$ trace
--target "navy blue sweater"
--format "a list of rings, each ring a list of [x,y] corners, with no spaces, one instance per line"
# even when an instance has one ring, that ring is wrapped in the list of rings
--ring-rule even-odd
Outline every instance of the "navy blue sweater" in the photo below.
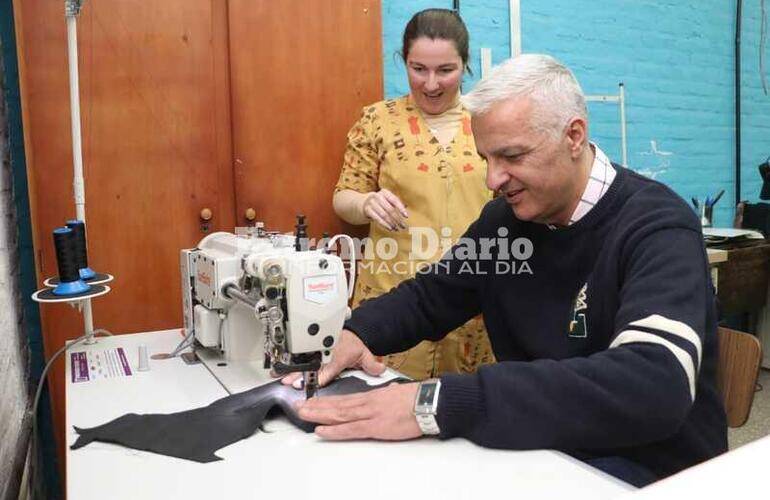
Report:
[[[437,416],[442,438],[461,436],[486,447],[514,449],[556,448],[579,457],[621,456],[641,464],[662,477],[726,451],[726,419],[715,381],[718,354],[715,301],[699,221],[684,201],[663,185],[617,166],[618,175],[603,198],[587,215],[569,227],[556,229],[518,220],[502,197],[489,202],[464,236],[478,244],[484,239],[498,239],[506,227],[509,238],[483,255],[480,245],[474,257],[471,244],[460,244],[428,271],[357,308],[345,326],[356,333],[377,356],[404,350],[423,340],[437,340],[475,315],[482,313],[498,363],[481,367],[477,374],[443,374]]]

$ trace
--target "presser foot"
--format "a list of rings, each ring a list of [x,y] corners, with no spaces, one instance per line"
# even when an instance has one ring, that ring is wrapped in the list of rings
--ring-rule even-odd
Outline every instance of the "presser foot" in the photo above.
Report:
[[[312,398],[316,393],[318,389],[318,373],[315,371],[312,371],[303,373],[304,387],[306,395],[306,399]]]

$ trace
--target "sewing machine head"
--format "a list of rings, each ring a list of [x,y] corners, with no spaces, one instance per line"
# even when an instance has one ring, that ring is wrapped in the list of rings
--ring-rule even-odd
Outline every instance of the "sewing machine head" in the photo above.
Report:
[[[279,375],[303,371],[307,397],[312,396],[317,388],[317,373],[322,364],[329,362],[347,313],[348,288],[342,260],[324,249],[308,250],[303,221],[299,221],[296,235],[267,234],[260,228],[247,234],[215,233],[204,238],[196,249],[182,251],[181,259],[185,328],[194,332],[198,356],[230,392],[238,392],[273,380],[270,370]]]

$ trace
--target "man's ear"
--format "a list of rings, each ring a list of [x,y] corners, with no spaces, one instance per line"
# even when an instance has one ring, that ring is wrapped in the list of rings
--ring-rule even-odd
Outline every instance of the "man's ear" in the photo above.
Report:
[[[573,159],[578,157],[582,152],[587,143],[587,123],[585,119],[578,117],[574,117],[569,123],[566,129],[566,133],[569,146]]]

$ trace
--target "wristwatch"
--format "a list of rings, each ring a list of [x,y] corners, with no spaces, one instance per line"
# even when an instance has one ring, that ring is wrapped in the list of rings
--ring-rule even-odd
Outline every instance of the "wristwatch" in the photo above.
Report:
[[[415,400],[414,413],[419,427],[424,435],[437,435],[440,431],[436,418],[439,394],[441,383],[440,379],[433,378],[423,381],[419,384]]]

